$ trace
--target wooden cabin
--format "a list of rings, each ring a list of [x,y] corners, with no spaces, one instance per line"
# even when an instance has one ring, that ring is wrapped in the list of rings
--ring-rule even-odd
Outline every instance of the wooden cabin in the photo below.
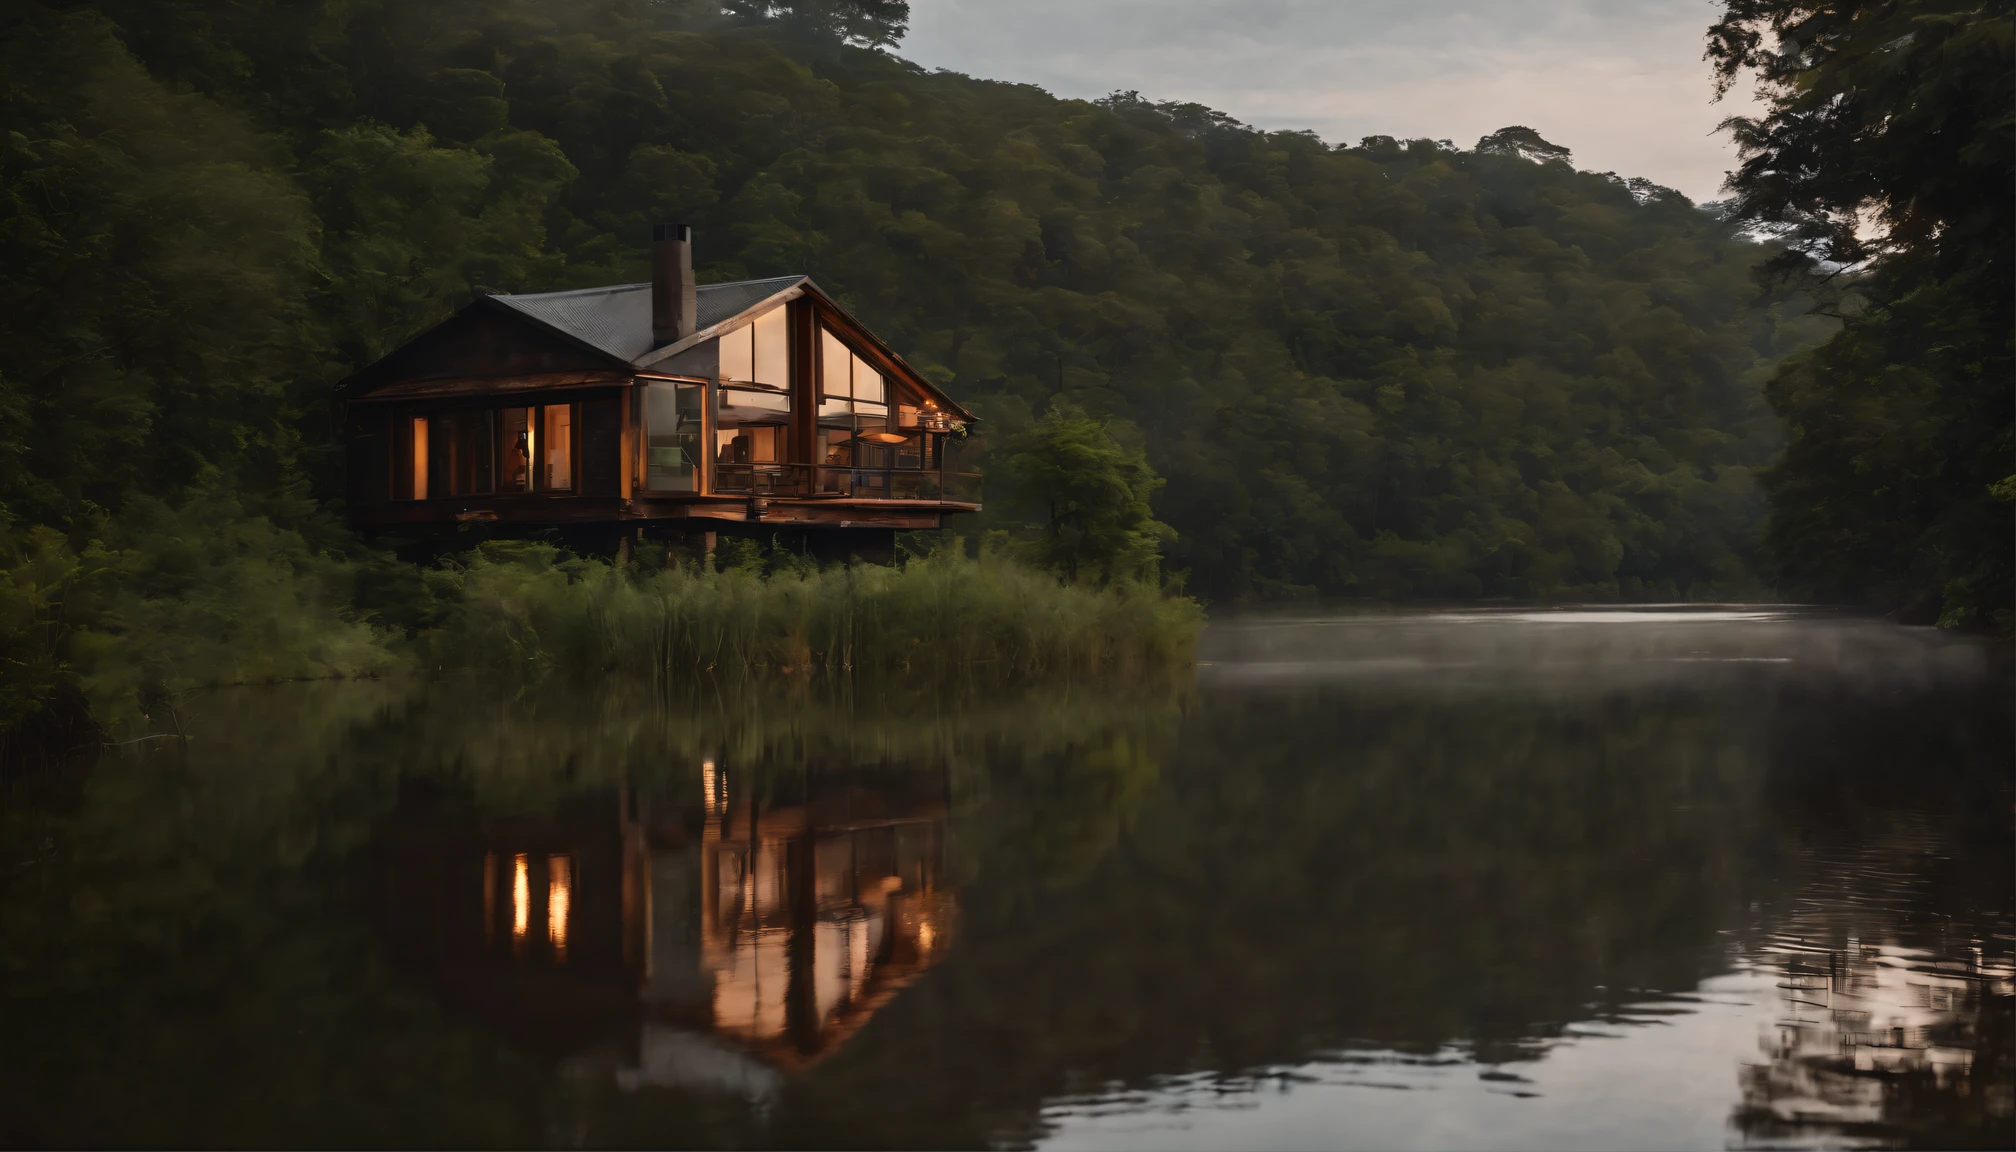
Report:
[[[938,529],[947,514],[979,510],[978,478],[956,467],[957,448],[972,418],[803,275],[705,285],[692,280],[690,229],[660,225],[653,243],[653,282],[537,294],[487,295],[340,384],[353,521],[366,530],[404,534],[475,525],[635,537],[685,532],[797,533],[843,553],[847,544],[893,540],[894,529]]]

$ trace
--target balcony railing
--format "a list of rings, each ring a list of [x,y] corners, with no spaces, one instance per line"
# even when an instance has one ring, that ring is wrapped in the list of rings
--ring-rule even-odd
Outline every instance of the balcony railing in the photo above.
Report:
[[[716,464],[713,488],[716,493],[768,497],[796,497],[809,495],[812,487],[812,466],[796,464],[723,464]]]
[[[981,477],[976,474],[935,470],[890,468],[884,469],[795,464],[716,464],[713,489],[716,493],[786,498],[833,497],[861,499],[914,500],[968,503],[980,503]]]

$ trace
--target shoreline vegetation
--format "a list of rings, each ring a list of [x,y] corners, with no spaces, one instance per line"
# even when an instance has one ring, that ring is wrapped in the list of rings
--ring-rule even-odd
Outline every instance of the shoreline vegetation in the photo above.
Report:
[[[715,675],[835,673],[1001,682],[1025,681],[1081,673],[1131,673],[1190,662],[1204,613],[1195,602],[1144,580],[1119,580],[1103,586],[1066,582],[985,545],[974,558],[954,541],[897,565],[815,565],[774,553],[769,566],[756,548],[736,549],[723,566],[679,562],[657,567],[573,556],[541,543],[498,543],[479,548],[453,571],[461,591],[450,619],[427,640],[441,667],[480,667],[587,675],[624,672],[669,682]]]
[[[235,548],[206,552],[173,532],[122,551],[95,544],[80,556],[51,532],[31,536],[37,550],[7,566],[0,594],[10,658],[0,681],[7,744],[34,742],[39,730],[98,731],[104,740],[178,725],[177,702],[192,692],[226,686],[476,671],[528,686],[556,676],[576,685],[606,676],[672,689],[815,675],[948,687],[1028,685],[1085,675],[1152,676],[1190,664],[1204,612],[1196,602],[1149,579],[1069,582],[1016,558],[1007,540],[988,540],[971,556],[957,537],[894,565],[813,563],[786,549],[728,540],[715,558],[681,556],[671,549],[630,560],[582,555],[539,541],[491,541],[425,568],[388,560],[348,565],[286,546],[290,537],[256,518],[240,521]],[[388,605],[379,612],[357,607],[366,597]]]

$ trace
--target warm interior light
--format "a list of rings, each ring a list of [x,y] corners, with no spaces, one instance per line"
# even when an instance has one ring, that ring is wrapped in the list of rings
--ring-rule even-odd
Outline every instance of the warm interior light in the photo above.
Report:
[[[870,432],[857,435],[854,439],[880,444],[897,444],[904,443],[908,438],[898,434],[886,432]]]
[[[529,890],[529,861],[526,854],[515,854],[512,888],[513,930],[514,943],[521,943],[528,936],[530,919]]]
[[[548,405],[541,409],[542,416],[538,439],[543,455],[542,470],[537,481],[537,488],[551,491],[570,490],[572,486],[571,450],[572,446],[572,408],[568,405]]]
[[[551,855],[549,859],[548,934],[557,962],[566,960],[569,915],[571,900],[571,858],[564,855]]]
[[[716,813],[718,780],[715,762],[709,759],[703,761],[702,767],[703,799],[703,809],[708,816]]]
[[[429,462],[428,452],[429,422],[426,418],[413,418],[411,426],[412,454],[412,499],[423,500],[428,498],[428,484]]]

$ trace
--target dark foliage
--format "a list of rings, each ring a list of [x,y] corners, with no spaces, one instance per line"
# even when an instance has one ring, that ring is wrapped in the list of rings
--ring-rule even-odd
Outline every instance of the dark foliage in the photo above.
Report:
[[[1728,0],[1708,50],[1726,85],[1755,76],[1767,114],[1726,121],[1745,157],[1730,183],[1735,218],[1774,229],[1790,243],[1773,272],[1818,271],[1851,280],[1857,304],[1843,330],[1814,352],[1788,362],[1769,385],[1771,399],[1792,433],[1784,460],[1766,477],[1775,504],[1770,549],[1789,592],[1871,603],[1951,625],[2008,631],[2012,601],[2012,498],[2012,415],[2016,234],[2009,188],[2016,185],[2016,54],[2008,5],[1924,0],[1859,0],[1825,5],[1795,0]]]

